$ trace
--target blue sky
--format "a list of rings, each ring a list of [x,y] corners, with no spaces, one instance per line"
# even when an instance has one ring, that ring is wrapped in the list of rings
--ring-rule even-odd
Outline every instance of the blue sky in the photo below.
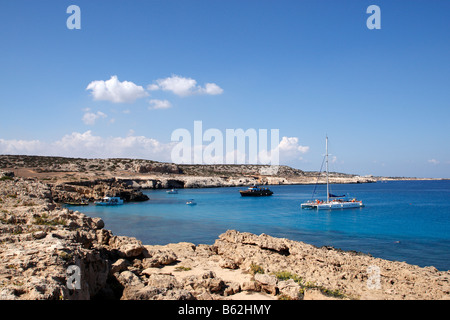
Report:
[[[2,0],[0,6],[0,154],[39,154],[88,157],[137,157],[170,162],[171,133],[178,128],[193,130],[194,120],[201,120],[205,129],[279,129],[280,138],[286,137],[281,162],[303,170],[318,170],[322,161],[325,134],[329,136],[333,170],[350,173],[391,176],[450,177],[449,121],[450,117],[450,18],[450,1],[377,1],[349,0],[341,1],[207,0],[147,1],[40,1]],[[68,30],[66,8],[73,3],[81,8],[81,30]],[[373,3],[381,8],[381,30],[368,30],[366,8]]]

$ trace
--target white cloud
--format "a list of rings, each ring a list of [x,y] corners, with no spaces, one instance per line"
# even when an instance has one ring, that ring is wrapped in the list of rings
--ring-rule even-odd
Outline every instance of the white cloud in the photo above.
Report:
[[[156,80],[155,83],[149,85],[146,89],[153,91],[158,90],[169,91],[179,96],[187,96],[197,94],[217,95],[223,93],[223,89],[214,83],[206,83],[204,87],[197,85],[197,81],[191,78],[187,78],[175,75],[173,75],[170,77]]]
[[[157,90],[170,91],[177,95],[181,96],[185,96],[193,94],[195,92],[197,84],[196,80],[189,78],[185,78],[174,75],[174,76],[162,79],[155,80],[157,84],[153,84],[148,87],[149,90]]]
[[[233,159],[234,163],[261,164],[269,164],[273,165],[294,163],[299,160],[303,160],[302,155],[309,151],[309,147],[305,146],[299,145],[297,137],[282,137],[282,140],[275,146],[268,151],[259,149],[257,154],[253,157],[237,149],[227,152],[223,161],[224,163],[226,159]],[[220,163],[218,160],[216,163]]]
[[[37,140],[8,140],[0,139],[0,154],[15,154],[34,155],[57,156],[73,157],[96,158],[110,158],[117,157],[146,159],[171,162],[170,156],[174,143],[162,143],[154,139],[143,136],[136,136],[132,131],[125,137],[101,137],[95,135],[89,130],[83,133],[75,132],[64,136],[58,140],[48,143]]]
[[[141,158],[162,161],[170,161],[170,152],[172,147],[171,143],[167,144],[161,143],[154,139],[143,136],[136,136],[132,131],[125,137],[102,137],[93,135],[91,131],[87,131],[83,133],[74,132],[51,144],[57,147],[59,152],[67,156],[94,157],[103,157],[101,158],[111,157]]]
[[[117,76],[115,75],[106,81],[101,80],[93,81],[87,86],[86,90],[91,90],[92,95],[95,100],[103,100],[110,101],[116,103],[131,103],[138,99],[143,97],[148,96],[148,94],[143,87],[137,85],[132,82],[126,81],[120,82]]]
[[[87,125],[94,125],[97,119],[104,118],[108,117],[107,116],[106,114],[100,111],[99,111],[95,113],[89,111],[91,110],[87,109],[86,108],[85,113],[82,118],[82,121]]]
[[[147,89],[151,91],[155,91],[160,89],[159,85],[155,84],[151,84],[147,86]]]
[[[278,160],[278,163],[271,163],[275,160],[271,159],[270,162],[273,166],[273,164],[295,165],[298,160],[303,160],[302,155],[309,151],[309,147],[300,145],[298,137],[288,137],[284,136],[276,147],[271,150],[268,156]],[[278,152],[278,156],[273,156],[271,153]],[[269,163],[266,158],[266,162],[261,163]],[[264,159],[264,156],[263,157],[260,159]],[[259,156],[261,157],[261,152]]]
[[[279,146],[280,156],[283,154],[286,156],[290,157],[292,156],[296,156],[300,157],[300,154],[303,154],[308,152],[309,150],[309,146],[303,146],[298,144],[299,139],[296,137],[282,137],[282,139],[280,142],[278,148]]]
[[[15,154],[24,155],[22,154],[29,155],[45,155],[43,154],[39,154],[38,151],[45,148],[45,144],[37,140],[8,140],[0,139],[0,154]]]
[[[50,148],[54,146],[60,149],[63,154],[72,153],[76,153],[82,150],[90,150],[98,147],[98,150],[102,150],[104,147],[104,143],[102,138],[98,136],[93,136],[91,131],[89,130],[83,133],[73,132],[72,134],[63,136],[60,140],[53,142],[50,146]]]
[[[435,159],[432,159],[428,160],[428,163],[435,165],[437,165],[441,162],[440,161]]]
[[[163,100],[153,99],[149,101],[150,107],[149,105],[149,109],[167,109],[172,107],[171,103],[167,100]]]
[[[199,88],[200,92],[205,94],[212,95],[218,95],[223,93],[223,89],[214,83],[206,83],[204,88]]]
[[[112,158],[117,157],[149,159],[159,161],[172,162],[171,156],[173,147],[179,143],[176,142],[163,143],[155,139],[144,136],[138,136],[132,129],[123,137],[119,136],[113,137],[103,137],[95,135],[90,129],[82,133],[78,132],[74,132],[66,135],[59,139],[51,142],[42,142],[38,140],[8,140],[0,139],[0,154],[16,154],[94,158]],[[279,144],[269,152],[279,152],[280,164],[289,164],[299,160],[302,154],[308,151],[309,148],[298,144],[298,138],[294,137],[283,137]],[[234,163],[263,163],[275,165],[279,163],[272,163],[270,155],[258,154],[259,159],[246,159],[250,156],[233,149],[232,153],[227,154],[218,158],[205,156],[203,160],[209,163],[224,163],[227,155],[233,155]],[[205,143],[201,148],[203,149],[209,144]]]

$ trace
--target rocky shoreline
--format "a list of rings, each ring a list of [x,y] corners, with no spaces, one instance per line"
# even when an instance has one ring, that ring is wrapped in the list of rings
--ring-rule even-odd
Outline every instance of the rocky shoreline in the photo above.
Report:
[[[127,202],[134,201],[145,201],[149,198],[140,191],[143,189],[201,188],[218,187],[238,187],[256,185],[284,185],[326,183],[325,176],[317,172],[307,172],[286,166],[250,165],[181,165],[136,159],[87,159],[55,157],[8,155],[0,155],[0,167],[4,174],[10,177],[33,178],[50,186],[54,201],[60,203],[79,203],[83,200],[95,201],[107,196],[119,196]],[[330,173],[330,182],[335,183],[368,183],[378,181],[373,177],[364,177],[350,174]]]
[[[0,299],[45,300],[110,299],[135,300],[157,300],[286,299],[303,300],[314,299],[422,299],[433,300],[450,298],[450,271],[437,271],[434,267],[422,268],[402,262],[389,261],[354,252],[347,252],[328,247],[318,248],[309,244],[263,235],[257,235],[230,230],[221,235],[212,245],[185,243],[161,245],[143,244],[136,238],[115,235],[106,229],[101,219],[89,217],[79,212],[60,207],[54,200],[52,186],[37,180],[12,177],[7,175],[0,178]],[[78,281],[70,282],[79,273]]]

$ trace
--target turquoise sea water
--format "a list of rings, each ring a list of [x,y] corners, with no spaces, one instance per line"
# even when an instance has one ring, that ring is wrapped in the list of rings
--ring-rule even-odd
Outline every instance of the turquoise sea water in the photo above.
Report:
[[[93,206],[71,208],[91,216],[100,217],[105,221],[106,228],[112,230],[114,234],[138,237],[144,244],[164,244],[184,241],[199,244],[212,244],[219,235],[229,229],[234,229],[258,234],[263,233],[278,237],[283,237],[312,244],[318,246],[326,245],[346,250],[353,250],[369,253],[376,257],[392,260],[404,261],[422,266],[434,266],[441,270],[450,270],[450,181],[394,181],[383,183],[332,185],[332,193],[348,194],[364,201],[366,208],[326,211],[301,210],[299,204],[311,198],[313,186],[307,185],[281,186],[269,186],[274,193],[271,197],[252,198],[240,196],[238,188],[179,189],[177,194],[169,194],[164,190],[150,190],[144,191],[152,200],[141,203],[132,203],[121,206],[105,207]],[[197,206],[189,206],[184,203],[189,199],[196,199]],[[325,186],[318,186],[318,192],[325,195]]]

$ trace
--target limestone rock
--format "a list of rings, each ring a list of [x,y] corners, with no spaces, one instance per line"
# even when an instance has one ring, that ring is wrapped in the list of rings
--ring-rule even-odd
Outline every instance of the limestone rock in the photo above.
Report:
[[[129,261],[124,259],[119,259],[111,265],[110,273],[113,274],[118,272],[119,273],[125,270],[131,265]]]
[[[37,231],[33,233],[33,237],[36,239],[41,239],[45,237],[46,237],[47,233],[44,231],[41,230]]]
[[[142,252],[144,248],[141,241],[137,240],[136,238],[123,236],[112,236],[109,241],[109,245],[112,249],[117,250],[120,257],[127,258],[139,256]]]
[[[103,229],[105,225],[103,220],[100,218],[92,218],[93,226],[94,229],[96,230]]]
[[[148,280],[148,285],[150,286],[169,289],[178,288],[182,287],[181,286],[173,275],[163,274],[151,274]]]
[[[224,291],[224,295],[227,296],[233,295],[237,293],[241,292],[241,285],[237,282],[232,282],[230,283],[226,283],[226,287]]]
[[[238,269],[239,266],[232,260],[228,258],[221,258],[219,262],[219,266],[223,268],[230,269]]]
[[[197,292],[201,292],[205,290],[210,293],[221,293],[225,288],[225,282],[221,279],[216,277],[215,272],[209,271],[197,276],[190,276],[183,279],[184,287],[186,288],[190,288]]]
[[[164,250],[152,248],[150,246],[146,246],[143,252],[144,258],[142,261],[143,267],[146,268],[158,267],[162,265],[167,265],[172,263],[176,261],[177,257],[173,251],[169,249],[162,249]]]
[[[260,284],[261,288],[261,290],[270,294],[275,295],[277,294],[278,290],[276,277],[270,275],[258,273],[257,272],[254,276],[255,281],[256,281]]]
[[[298,283],[297,283],[292,279],[288,279],[290,280],[283,281],[279,281],[277,285],[279,292],[280,295],[286,297],[290,300],[299,300],[303,299],[303,290]]]
[[[144,283],[142,282],[140,278],[130,271],[127,270],[120,273],[116,274],[115,273],[116,278],[122,286],[126,288],[129,287],[144,287]]]
[[[245,283],[244,281],[241,287],[243,291],[250,291],[259,292],[261,289],[261,285],[255,281],[246,281]]]
[[[274,276],[269,275],[265,274],[257,273],[254,276],[255,281],[256,281],[263,285],[267,285],[276,286],[277,284],[277,278]]]

